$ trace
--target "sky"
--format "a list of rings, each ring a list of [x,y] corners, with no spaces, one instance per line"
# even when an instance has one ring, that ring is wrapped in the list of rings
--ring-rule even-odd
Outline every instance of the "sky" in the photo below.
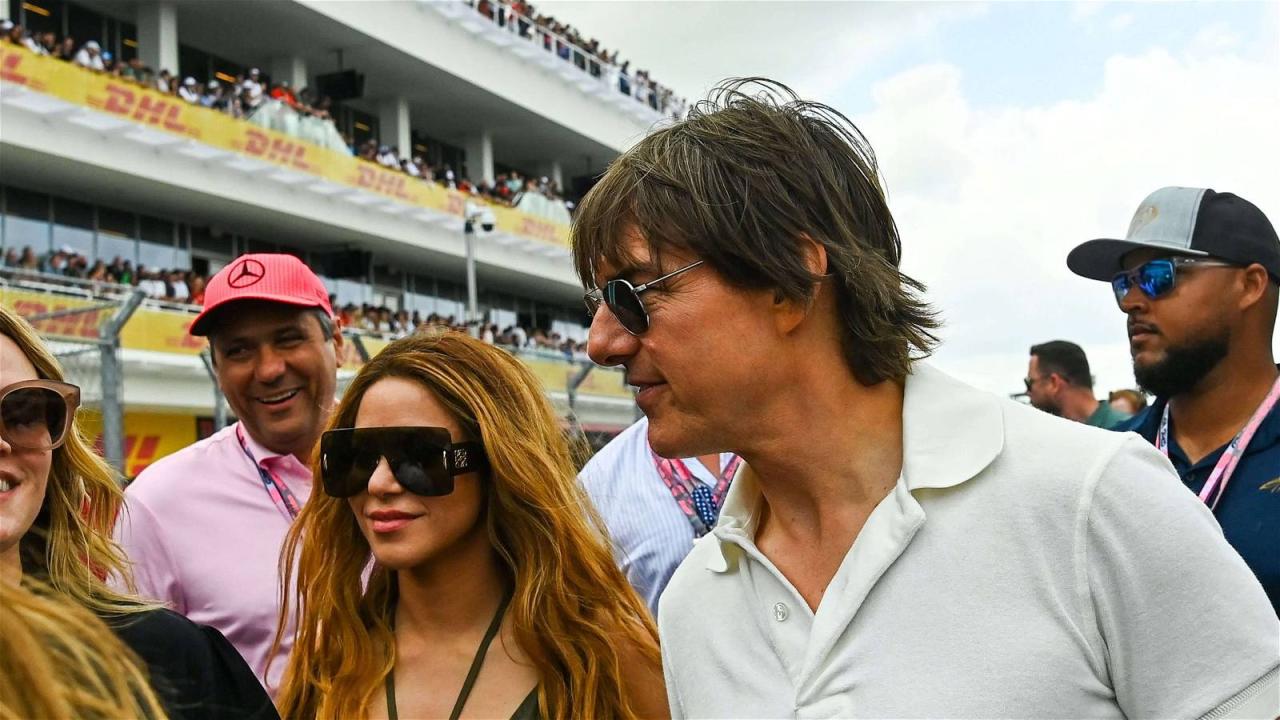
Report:
[[[536,9],[570,23],[693,101],[724,77],[763,74],[844,112],[867,136],[879,158],[888,198],[902,234],[904,272],[928,285],[927,296],[946,322],[933,363],[953,375],[995,393],[1020,391],[1031,345],[1053,338],[1078,342],[1090,357],[1097,395],[1134,384],[1123,320],[1107,284],[1075,277],[1065,266],[1065,256],[1078,242],[1099,237],[1122,237],[1132,214],[1147,194],[1164,185],[1184,185],[1233,192],[1253,202],[1280,226],[1280,2],[1044,3],[610,2],[543,0]]]

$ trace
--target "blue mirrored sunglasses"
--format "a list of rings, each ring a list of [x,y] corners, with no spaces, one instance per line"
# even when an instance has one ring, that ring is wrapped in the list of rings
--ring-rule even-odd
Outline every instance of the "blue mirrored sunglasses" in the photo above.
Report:
[[[1236,265],[1218,260],[1186,257],[1172,257],[1151,260],[1131,270],[1119,273],[1112,278],[1111,283],[1117,303],[1121,304],[1131,288],[1136,286],[1148,297],[1154,299],[1166,294],[1173,290],[1176,284],[1177,270],[1188,266],[1211,267],[1237,267]]]

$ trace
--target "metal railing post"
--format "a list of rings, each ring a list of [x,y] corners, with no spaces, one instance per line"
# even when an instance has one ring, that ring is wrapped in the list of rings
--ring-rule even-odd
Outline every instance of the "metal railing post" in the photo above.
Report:
[[[213,431],[216,433],[227,425],[227,406],[225,398],[221,392],[211,354],[211,349],[207,347],[199,353],[213,387],[214,403]]]
[[[101,364],[103,443],[104,459],[121,474],[125,474],[124,458],[123,383],[122,364],[120,358],[120,332],[141,303],[146,294],[140,290],[134,290],[117,310],[100,324],[99,331]]]

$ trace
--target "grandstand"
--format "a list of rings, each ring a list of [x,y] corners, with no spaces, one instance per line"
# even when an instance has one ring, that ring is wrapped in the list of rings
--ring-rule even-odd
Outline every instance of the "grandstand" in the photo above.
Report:
[[[581,291],[567,257],[570,208],[613,157],[681,104],[667,89],[539,18],[524,15],[528,5],[450,0],[364,3],[297,0],[246,3],[86,0],[0,0],[0,16],[13,25],[0,47],[0,302],[31,318],[68,362],[92,405],[102,399],[101,324],[137,296],[143,299],[120,331],[125,474],[213,431],[216,392],[200,355],[203,344],[186,336],[203,280],[243,252],[290,252],[305,260],[324,279],[354,338],[342,378],[393,337],[427,321],[471,326],[512,348],[543,380],[557,407],[588,430],[611,433],[631,422],[635,408],[619,372],[590,367],[579,345],[585,338]],[[469,317],[464,213],[487,206],[494,230],[474,236],[476,317]]]

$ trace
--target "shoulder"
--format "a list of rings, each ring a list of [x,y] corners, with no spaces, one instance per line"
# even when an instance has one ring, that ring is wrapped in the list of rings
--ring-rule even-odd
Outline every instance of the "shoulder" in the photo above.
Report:
[[[160,459],[143,470],[127,488],[126,500],[156,500],[177,491],[177,486],[186,481],[207,476],[212,468],[224,463],[230,446],[237,444],[233,424],[208,437]]]
[[[579,476],[580,481],[590,494],[612,484],[619,476],[635,467],[648,453],[648,443],[647,436],[648,424],[647,419],[642,418],[616,436],[599,451],[591,459],[583,468]]]
[[[1135,415],[1111,426],[1110,430],[1118,432],[1136,432],[1149,440],[1153,439],[1163,408],[1164,402],[1157,401],[1157,403],[1144,409]]]
[[[131,648],[148,667],[157,690],[177,717],[235,717],[268,718],[277,716],[268,696],[244,660],[218,630],[198,624],[169,609],[155,609],[123,615],[106,615],[101,617],[123,642]],[[180,712],[181,709],[195,709],[195,712]]]

